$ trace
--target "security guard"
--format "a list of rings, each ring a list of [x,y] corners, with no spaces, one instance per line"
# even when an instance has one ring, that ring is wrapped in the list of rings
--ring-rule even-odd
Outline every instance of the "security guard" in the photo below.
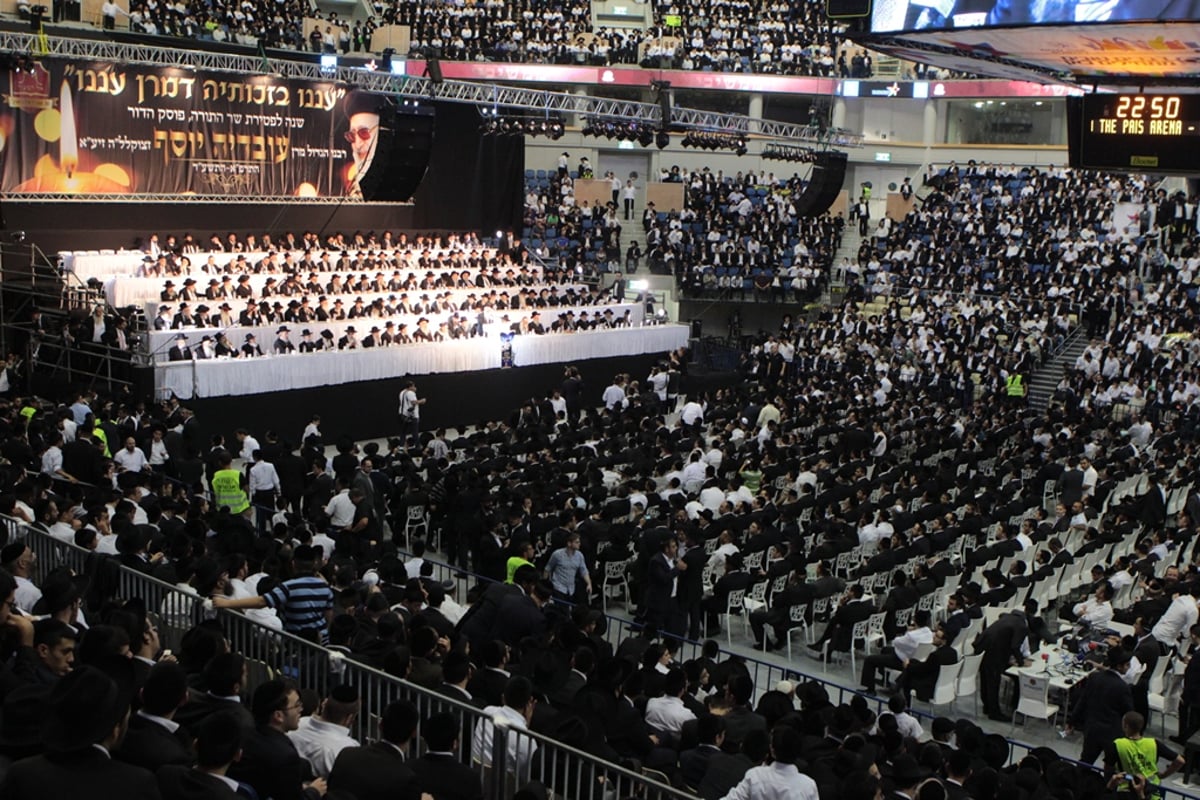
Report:
[[[232,468],[232,456],[226,452],[220,456],[219,469],[213,474],[212,483],[214,505],[218,510],[224,507],[228,507],[231,514],[236,515],[244,514],[251,508],[246,488],[246,476],[242,472]]]
[[[1019,403],[1023,401],[1026,392],[1022,376],[1019,372],[1014,371],[1007,376],[1006,381],[1006,393],[1012,403]]]

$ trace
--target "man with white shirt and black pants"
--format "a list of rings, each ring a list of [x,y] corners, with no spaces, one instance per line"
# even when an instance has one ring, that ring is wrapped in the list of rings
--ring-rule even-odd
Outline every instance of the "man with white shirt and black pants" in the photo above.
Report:
[[[252,505],[256,506],[259,532],[265,532],[274,512],[276,495],[282,490],[278,474],[273,464],[265,460],[260,449],[255,449],[252,453],[253,464],[248,471],[248,489]]]
[[[883,653],[868,656],[864,661],[861,679],[862,685],[866,692],[874,693],[877,674],[878,670],[889,669],[902,670],[913,657],[920,645],[933,642],[933,633],[929,626],[930,622],[930,612],[926,610],[917,610],[914,623],[905,633],[893,638],[891,648],[885,648]]]
[[[780,725],[775,727],[771,737],[771,751],[774,759],[773,764],[755,767],[747,771],[741,781],[725,795],[724,800],[818,800],[817,784],[810,777],[800,772],[795,763],[801,755],[802,741],[799,733],[790,726]]]
[[[1164,652],[1177,645],[1181,637],[1185,637],[1200,617],[1200,609],[1189,584],[1181,584],[1179,593],[1174,596],[1171,603],[1151,631],[1151,635],[1158,640]]]
[[[684,723],[696,718],[694,713],[683,704],[682,697],[687,688],[687,679],[684,670],[677,667],[669,670],[664,680],[664,694],[660,697],[651,698],[646,704],[645,721],[650,729],[669,735],[677,741]]]

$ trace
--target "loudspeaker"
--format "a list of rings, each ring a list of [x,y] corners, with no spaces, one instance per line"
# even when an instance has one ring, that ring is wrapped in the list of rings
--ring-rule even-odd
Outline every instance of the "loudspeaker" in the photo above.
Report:
[[[435,117],[432,110],[417,109],[400,113],[393,107],[380,111],[380,125],[375,155],[369,168],[359,182],[365,201],[399,202],[411,200],[427,170],[433,141]]]
[[[871,14],[872,6],[871,0],[826,0],[826,15],[832,19],[839,19],[867,17]]]
[[[798,216],[819,216],[827,211],[835,200],[843,185],[848,161],[847,153],[839,151],[824,151],[817,154],[809,182],[801,196],[797,200],[795,205]]]
[[[427,56],[425,71],[432,83],[436,85],[443,83],[444,79],[439,59],[435,56]]]
[[[690,339],[700,340],[702,337],[702,319],[697,318],[690,320]]]

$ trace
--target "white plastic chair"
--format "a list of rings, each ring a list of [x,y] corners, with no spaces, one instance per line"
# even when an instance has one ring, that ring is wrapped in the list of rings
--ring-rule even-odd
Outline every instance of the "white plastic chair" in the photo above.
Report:
[[[789,619],[791,623],[786,635],[787,643],[787,648],[789,663],[792,659],[792,635],[797,632],[803,632],[805,636],[805,641],[811,641],[811,634],[806,615],[807,606],[803,604],[791,606],[789,610]]]
[[[929,702],[931,706],[952,705],[957,697],[957,688],[959,676],[965,665],[961,661],[954,664],[941,666],[932,696]]]
[[[727,639],[727,645],[731,645],[731,633],[732,617],[736,611],[740,610],[743,606],[745,594],[745,590],[732,590],[728,596],[726,609],[722,616],[724,617],[724,622]]]
[[[958,672],[955,682],[955,699],[970,695],[974,700],[975,714],[978,715],[978,693],[977,678],[982,660],[983,653],[968,656],[961,660],[961,668]]]
[[[407,508],[404,530],[405,542],[406,549],[410,549],[412,539],[419,529],[421,533],[421,538],[426,538],[429,530],[428,518],[424,505],[414,505]]]
[[[1151,674],[1148,684],[1148,709],[1159,714],[1160,728],[1165,737],[1165,725],[1170,706],[1166,699],[1167,694],[1165,680],[1165,676],[1173,659],[1167,656],[1160,656]]]
[[[624,596],[627,603],[630,598],[628,576],[630,561],[623,560],[621,561],[610,561],[605,564],[604,582],[602,589],[602,610],[607,614],[607,602],[610,597],[614,598]]]
[[[1020,686],[1020,696],[1010,728],[1010,734],[1015,728],[1016,713],[1021,715],[1025,719],[1031,717],[1040,718],[1051,724],[1059,711],[1059,705],[1049,703],[1050,675],[1022,675],[1019,682]]]

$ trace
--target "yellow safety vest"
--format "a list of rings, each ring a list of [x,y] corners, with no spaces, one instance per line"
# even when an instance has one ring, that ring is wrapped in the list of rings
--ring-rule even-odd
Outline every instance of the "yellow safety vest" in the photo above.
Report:
[[[241,474],[238,470],[230,469],[216,471],[212,480],[215,507],[219,509],[227,506],[232,514],[239,514],[245,511],[250,505],[246,492],[241,487]]]
[[[1019,397],[1024,396],[1025,392],[1020,373],[1015,373],[1008,376],[1006,380],[1006,387],[1007,395],[1013,397]]]
[[[1142,775],[1148,783],[1156,784],[1160,783],[1157,765],[1158,759],[1156,739],[1150,738],[1131,739],[1122,737],[1114,740],[1114,745],[1121,767],[1124,772]]]

